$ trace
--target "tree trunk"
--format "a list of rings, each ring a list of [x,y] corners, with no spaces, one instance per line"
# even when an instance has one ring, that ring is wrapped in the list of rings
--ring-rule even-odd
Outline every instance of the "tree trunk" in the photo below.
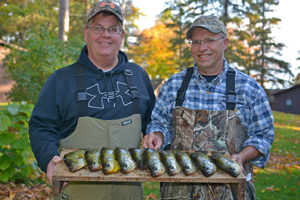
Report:
[[[59,29],[58,38],[64,41],[67,41],[67,36],[66,34],[69,30],[69,0],[60,0],[59,17]]]

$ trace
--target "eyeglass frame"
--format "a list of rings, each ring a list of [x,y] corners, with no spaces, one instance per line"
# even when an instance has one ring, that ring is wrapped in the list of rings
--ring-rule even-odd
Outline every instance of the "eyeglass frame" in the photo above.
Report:
[[[209,46],[210,44],[207,44],[204,40],[210,39],[214,39],[214,42],[212,44],[213,44],[219,40],[221,39],[225,39],[226,37],[223,36],[219,38],[211,37],[200,40],[191,40],[193,39],[188,40],[188,42],[192,49],[193,45],[191,43],[194,41],[198,41],[199,43],[199,47],[200,47],[203,40],[204,45],[205,45]]]
[[[106,31],[104,30],[108,30],[108,33],[111,35],[118,35],[122,33],[123,30],[124,32],[124,29],[122,28],[118,28],[120,29],[116,28],[120,31],[120,32],[116,34],[111,34],[110,29],[113,28],[115,27],[113,27],[105,28],[101,26],[87,26],[87,28],[91,28],[93,33],[98,34],[102,34]],[[94,31],[94,27],[99,27],[103,28],[103,32],[101,33],[95,33]]]

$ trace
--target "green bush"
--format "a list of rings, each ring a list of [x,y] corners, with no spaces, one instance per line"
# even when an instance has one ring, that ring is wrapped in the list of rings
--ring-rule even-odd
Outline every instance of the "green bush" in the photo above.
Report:
[[[8,104],[8,106],[0,110],[0,181],[6,183],[10,181],[14,182],[23,181],[23,183],[25,179],[34,179],[34,177],[39,176],[40,171],[37,166],[37,162],[35,161],[32,153],[29,139],[28,126],[28,122],[32,112],[34,105],[32,104],[28,104],[24,101],[19,104],[15,103]]]
[[[34,103],[36,102],[41,89],[46,80],[52,72],[58,69],[71,64],[77,60],[81,50],[84,45],[83,35],[70,37],[69,37],[68,41],[64,42],[58,39],[58,34],[56,30],[50,31],[45,29],[38,35],[34,30],[27,33],[27,38],[25,41],[24,50],[12,48],[10,53],[4,60],[4,65],[7,69],[5,79],[13,80],[16,82],[10,92],[6,93],[9,100],[16,102],[25,101],[30,103]]]

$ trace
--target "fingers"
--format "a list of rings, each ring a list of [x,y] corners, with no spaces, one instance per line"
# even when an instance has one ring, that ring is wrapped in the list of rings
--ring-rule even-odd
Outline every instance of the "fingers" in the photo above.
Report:
[[[243,163],[241,157],[239,155],[235,154],[236,155],[232,155],[231,158],[231,159],[235,161],[240,165],[242,173],[244,170]]]
[[[56,164],[62,161],[62,159],[58,156],[54,156],[50,162],[49,163],[47,167],[47,177],[51,185],[52,185],[52,175],[55,168]]]
[[[162,145],[163,143],[162,139],[163,137],[161,133],[156,132],[154,133],[150,133],[150,134],[145,136],[143,140],[142,146],[145,148],[159,149]]]

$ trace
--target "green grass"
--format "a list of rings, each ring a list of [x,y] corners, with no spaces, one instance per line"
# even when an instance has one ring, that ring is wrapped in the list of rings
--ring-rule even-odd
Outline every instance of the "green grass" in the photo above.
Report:
[[[276,111],[273,111],[274,120],[274,124],[280,124],[288,126],[295,126],[299,128],[300,126],[300,115],[290,114],[285,113]]]

